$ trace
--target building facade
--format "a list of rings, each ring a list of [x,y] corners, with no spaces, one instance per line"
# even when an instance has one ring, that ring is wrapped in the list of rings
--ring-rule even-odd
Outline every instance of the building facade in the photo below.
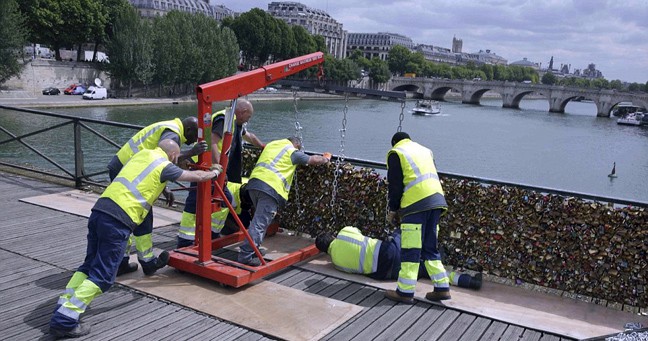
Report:
[[[291,25],[298,25],[304,27],[311,35],[320,35],[324,37],[328,52],[330,54],[337,58],[344,58],[347,48],[347,32],[343,30],[343,25],[331,17],[327,12],[317,9],[311,8],[297,2],[272,2],[268,4],[268,13],[274,17],[282,20]]]
[[[414,44],[411,38],[403,35],[391,33],[380,32],[378,33],[348,33],[348,41],[347,56],[350,56],[353,50],[360,50],[365,58],[370,59],[377,57],[384,61],[387,60],[388,53],[393,47],[398,45],[406,47],[410,50],[414,50]]]
[[[508,61],[504,58],[491,52],[492,51],[488,49],[484,51],[482,50],[481,50],[477,53],[479,62],[479,64],[502,65],[507,65]]]
[[[141,17],[151,18],[153,17],[166,15],[165,14],[170,11],[175,10],[192,13],[202,13],[221,22],[226,17],[231,17],[234,15],[233,11],[221,5],[210,5],[208,0],[128,0],[138,11]]]
[[[458,39],[455,37],[453,37],[452,44],[452,52],[455,53],[462,53],[462,49],[463,43],[462,39]]]
[[[437,46],[422,44],[420,44],[415,47],[415,52],[419,52],[423,54],[423,55],[426,60],[438,63],[454,64],[458,63],[455,54],[450,49]]]

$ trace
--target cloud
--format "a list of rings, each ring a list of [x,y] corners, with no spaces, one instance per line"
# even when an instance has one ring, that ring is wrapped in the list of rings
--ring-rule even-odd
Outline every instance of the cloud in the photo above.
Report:
[[[595,63],[608,80],[619,79],[626,81],[644,83],[648,80],[648,59],[644,58],[648,48],[648,0],[516,0],[483,0],[478,2],[471,0],[416,0],[402,1],[380,0],[371,1],[325,0],[301,0],[304,5],[326,11],[349,32],[389,32],[401,34],[412,38],[414,42],[450,47],[453,36],[462,39],[464,52],[475,52],[488,49],[512,62],[525,57],[546,67],[550,58],[554,55],[555,65],[571,64],[573,68],[584,69],[590,63]],[[231,0],[222,4],[236,11],[246,11],[254,7],[267,10],[269,1],[246,0],[236,1]]]

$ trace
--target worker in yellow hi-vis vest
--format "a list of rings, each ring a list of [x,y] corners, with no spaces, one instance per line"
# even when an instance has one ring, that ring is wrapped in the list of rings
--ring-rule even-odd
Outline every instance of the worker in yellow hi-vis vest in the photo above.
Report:
[[[212,171],[186,171],[174,165],[180,155],[180,149],[177,143],[170,139],[159,141],[158,147],[151,149],[145,149],[132,156],[98,200],[92,209],[88,222],[88,243],[84,262],[77,270],[67,284],[64,292],[59,298],[55,312],[50,321],[50,334],[57,338],[68,337],[79,337],[90,333],[90,327],[78,321],[81,316],[94,298],[107,291],[113,284],[131,232],[142,224],[153,204],[165,187],[168,181],[192,181],[199,182],[208,181],[218,176],[223,169],[217,164]],[[164,250],[158,257],[165,265],[170,255]]]
[[[404,132],[397,132],[392,138],[391,143],[392,147],[387,154],[389,211],[387,220],[394,221],[400,216],[401,244],[401,263],[396,290],[389,290],[384,294],[388,299],[403,303],[412,304],[417,280],[420,262],[423,263],[434,287],[434,291],[427,293],[426,298],[433,301],[450,299],[449,278],[442,263],[440,253],[437,248],[437,230],[440,217],[447,209],[447,205],[434,161],[433,154],[431,150],[411,140],[409,135]]]

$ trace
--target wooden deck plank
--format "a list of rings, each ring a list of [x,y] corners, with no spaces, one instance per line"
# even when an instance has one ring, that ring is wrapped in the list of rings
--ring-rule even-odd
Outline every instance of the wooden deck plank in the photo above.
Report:
[[[317,293],[317,294],[321,296],[330,297],[334,295],[345,288],[346,287],[351,284],[351,282],[344,280],[340,280],[329,286]]]
[[[463,313],[456,318],[447,328],[440,338],[444,340],[452,341],[457,340],[464,340],[467,339],[463,337],[467,330],[477,318],[475,315],[471,314]]]
[[[396,304],[375,319],[371,324],[353,338],[360,340],[374,340],[379,336],[383,335],[386,329],[393,325],[397,325],[404,329],[406,329],[414,320],[406,320],[402,318],[411,309],[415,307],[414,305]]]
[[[521,340],[528,341],[539,341],[542,335],[542,333],[540,332],[528,329],[525,329],[523,334],[521,338]]]
[[[462,335],[462,339],[467,340],[479,340],[486,331],[490,325],[492,321],[486,318],[478,316],[472,324],[468,328],[464,334]]]
[[[303,281],[292,286],[293,288],[304,291],[310,287],[316,284],[326,278],[326,276],[319,274],[314,274],[314,275],[310,277],[303,280]]]
[[[337,340],[344,339],[351,339],[362,331],[376,319],[390,309],[394,304],[394,303],[384,298],[384,294],[378,291],[360,303],[361,306],[368,307],[374,309],[366,309],[360,314],[347,321],[338,328],[325,337],[325,339]]]
[[[244,328],[239,327],[235,327],[237,328],[230,330],[225,334],[227,335],[220,335],[214,338],[211,339],[214,340],[221,341],[239,340],[239,337],[243,335],[244,334],[249,332],[249,330]]]
[[[127,324],[123,324],[118,328],[112,328],[113,322],[99,323],[93,325],[93,329],[97,332],[93,340],[111,340],[129,338],[135,340],[146,337],[155,337],[158,329],[165,324],[168,320],[186,316],[186,314],[183,314],[180,307],[166,304],[159,307],[149,307],[148,312],[130,319]]]
[[[370,296],[374,294],[377,290],[374,288],[366,286],[363,286],[362,288],[351,295],[344,300],[345,302],[353,304],[358,304]]]
[[[337,292],[329,298],[345,301],[345,299],[351,296],[360,289],[365,286],[357,283],[351,283],[351,284],[345,287],[341,290]]]
[[[461,313],[454,310],[446,309],[430,326],[420,337],[421,339],[430,340],[434,340],[439,339],[442,334],[446,331],[459,316]]]
[[[418,302],[413,305],[404,313],[397,316],[397,320],[386,326],[387,328],[374,338],[377,341],[390,341],[395,340],[419,320],[422,315],[428,310],[430,304]],[[397,305],[395,307],[403,307],[406,305]]]
[[[542,341],[559,341],[563,340],[563,339],[555,335],[549,334],[543,334],[541,338],[539,339]]]
[[[505,331],[500,338],[500,340],[505,341],[513,341],[520,340],[521,337],[524,331],[523,327],[513,325],[509,325]]]
[[[439,306],[430,305],[426,312],[407,329],[397,340],[416,340],[420,338],[426,332],[428,328],[440,318],[447,310]]]
[[[167,341],[184,340],[193,336],[199,334],[208,329],[212,327],[212,325],[222,322],[215,318],[209,318],[202,315],[195,314],[197,315],[192,317],[192,320],[196,320],[196,323],[186,326],[182,325],[180,328],[174,327],[174,331],[169,331],[168,334],[161,338],[160,341]]]
[[[296,274],[279,282],[279,284],[281,284],[290,287],[312,276],[315,273],[308,271],[304,271],[300,270],[299,273]]]
[[[327,277],[322,280],[321,281],[309,286],[309,287],[304,290],[305,292],[310,293],[319,294],[319,292],[324,290],[330,286],[333,285],[339,281],[339,280],[334,278],[328,277]]]
[[[293,267],[290,267],[286,269],[266,278],[266,280],[268,280],[272,282],[280,284],[285,280],[291,277],[300,273],[301,273],[301,270]]]

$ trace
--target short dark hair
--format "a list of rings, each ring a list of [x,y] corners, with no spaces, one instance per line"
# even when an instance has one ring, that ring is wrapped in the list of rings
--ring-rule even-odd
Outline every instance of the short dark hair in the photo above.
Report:
[[[394,134],[391,140],[391,143],[392,147],[399,142],[404,139],[410,139],[410,135],[405,132],[398,132]]]
[[[328,252],[328,249],[330,245],[335,238],[332,234],[328,232],[325,232],[320,234],[316,237],[315,244],[317,248],[320,252]]]
[[[291,136],[286,138],[292,143],[295,144],[297,144],[299,147],[300,150],[302,146],[302,141],[299,137]]]

